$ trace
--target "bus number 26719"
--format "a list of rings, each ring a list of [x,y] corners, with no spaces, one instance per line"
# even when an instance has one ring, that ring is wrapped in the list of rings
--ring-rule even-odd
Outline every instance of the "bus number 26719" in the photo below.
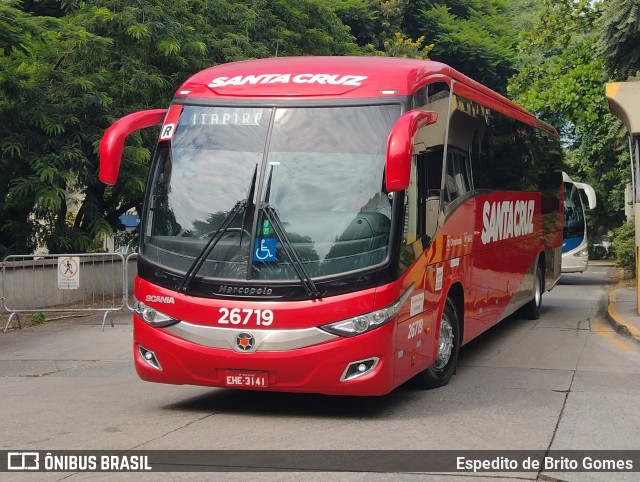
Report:
[[[219,312],[221,315],[218,320],[218,324],[227,325],[247,325],[251,322],[256,324],[256,326],[268,326],[272,324],[274,317],[272,310],[246,309],[235,308],[231,309],[225,308],[220,308]]]

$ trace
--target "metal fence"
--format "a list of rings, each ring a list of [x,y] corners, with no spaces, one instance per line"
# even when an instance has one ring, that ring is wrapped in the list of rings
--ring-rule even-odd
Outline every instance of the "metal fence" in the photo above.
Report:
[[[133,282],[136,272],[137,253],[125,257],[117,253],[100,253],[96,254],[36,255],[27,256],[19,255],[8,256],[2,264],[3,307],[10,314],[2,332],[6,332],[14,318],[21,329],[20,313],[45,313],[50,312],[73,313],[103,313],[102,331],[108,317],[113,328],[113,320],[109,317],[110,313],[133,308]]]

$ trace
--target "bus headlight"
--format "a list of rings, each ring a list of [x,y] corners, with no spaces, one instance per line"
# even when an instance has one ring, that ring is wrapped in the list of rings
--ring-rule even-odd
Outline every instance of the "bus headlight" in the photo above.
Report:
[[[152,307],[148,306],[141,302],[137,302],[135,308],[135,313],[147,323],[152,326],[157,327],[163,327],[171,325],[180,322],[178,320],[158,311]]]
[[[587,249],[586,247],[581,250],[575,253],[574,254],[575,257],[587,257],[588,255],[588,247]]]
[[[413,290],[413,284],[397,301],[385,308],[372,312],[318,327],[328,332],[341,336],[352,337],[370,331],[383,325],[390,321],[398,315],[404,303],[408,298]]]

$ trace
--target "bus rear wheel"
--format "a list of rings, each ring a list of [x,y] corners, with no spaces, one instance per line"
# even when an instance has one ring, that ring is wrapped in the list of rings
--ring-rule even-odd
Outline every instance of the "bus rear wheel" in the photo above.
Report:
[[[460,324],[456,308],[450,298],[447,298],[443,311],[440,324],[440,330],[438,340],[438,353],[436,359],[432,365],[416,376],[416,380],[421,389],[432,389],[446,385],[450,380],[454,373],[456,368],[460,344]]]
[[[527,319],[534,320],[539,319],[540,315],[544,285],[544,275],[539,262],[536,267],[536,272],[533,283],[533,299],[524,306],[522,310],[524,315]]]

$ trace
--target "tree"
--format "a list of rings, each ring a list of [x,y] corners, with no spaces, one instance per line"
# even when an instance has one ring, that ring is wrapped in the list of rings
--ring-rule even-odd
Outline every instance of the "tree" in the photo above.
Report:
[[[37,37],[41,32],[41,26],[17,9],[14,2],[0,3],[0,87],[4,95],[0,95],[0,132],[6,132],[10,124],[10,117],[2,114],[11,110],[13,106],[13,100],[20,89],[20,84],[25,81],[26,75],[20,75],[17,71],[17,66],[14,59],[25,55],[34,41],[32,37]],[[5,255],[12,252],[26,252],[34,247],[26,241],[34,235],[26,222],[16,222],[13,220],[26,219],[32,207],[22,202],[8,202],[7,196],[11,182],[21,166],[12,161],[21,155],[23,146],[18,138],[4,135],[0,139],[0,197],[1,201],[0,222],[0,255]]]
[[[513,66],[515,56],[514,47],[518,41],[507,13],[508,2],[504,0],[479,1],[475,0],[417,0],[409,3],[404,12],[404,33],[411,38],[425,37],[427,44],[434,44],[430,54],[431,59],[443,62],[500,92],[505,92],[508,77],[515,73]]]
[[[597,34],[593,27],[599,16],[599,11],[587,1],[565,2],[554,0],[544,0],[544,6],[536,25],[524,35],[519,47],[519,56],[538,59],[524,65],[520,72],[509,80],[508,92],[518,103],[559,128],[568,154],[567,168],[575,179],[592,184],[597,192],[599,200],[596,210],[590,214],[590,225],[592,233],[605,232],[620,224],[624,214],[624,185],[630,177],[626,143],[619,124],[609,112],[604,95],[605,74],[603,61],[596,53]]]
[[[374,51],[382,51],[385,37],[388,33],[383,25],[384,19],[382,12],[378,9],[380,2],[375,0],[329,0],[325,3],[330,7],[343,24],[348,27],[358,46]]]
[[[540,16],[541,11],[543,7],[541,0],[512,0],[508,2],[504,11],[510,20],[513,31],[517,33],[530,31],[536,24]],[[517,56],[516,62],[520,60]]]
[[[406,38],[402,33],[396,33],[395,38],[391,41],[385,41],[384,46],[386,54],[390,56],[404,58],[414,58],[426,60],[429,58],[429,53],[433,48],[433,44],[429,45],[423,46],[424,41],[424,37],[420,37],[416,41]]]
[[[640,3],[636,0],[610,0],[599,5],[602,13],[596,24],[599,32],[597,44],[597,49],[600,55],[605,61],[608,72],[613,79],[624,80],[629,76],[639,75],[640,71],[640,16]]]
[[[32,248],[37,244],[44,245],[52,252],[86,251],[94,239],[118,226],[118,215],[141,199],[147,169],[143,161],[149,157],[147,148],[129,148],[123,164],[124,182],[116,189],[108,190],[97,181],[97,144],[106,127],[118,114],[169,98],[169,79],[179,75],[187,55],[204,57],[203,42],[198,43],[189,26],[176,21],[179,15],[186,15],[188,8],[173,4],[174,19],[169,18],[163,10],[169,11],[169,5],[148,4],[143,11],[124,2],[69,3],[65,16],[58,18],[19,15],[42,27],[37,38],[31,35],[29,46],[21,52],[15,49],[9,54],[9,75],[16,84],[13,95],[0,114],[7,128],[0,141],[7,159],[17,170],[12,172],[5,198],[4,212],[19,204],[24,209],[5,226],[4,233],[15,232],[13,225],[28,227],[21,231],[24,241],[15,247]],[[80,206],[75,216],[69,211],[70,193],[76,194]]]
[[[72,179],[65,164],[76,156],[77,150],[68,145],[66,138],[74,133],[68,128],[77,124],[78,118],[73,114],[60,86],[69,84],[70,80],[62,66],[64,56],[81,46],[102,41],[82,28],[59,19],[48,17],[32,17],[18,10],[14,3],[0,5],[2,21],[7,21],[19,34],[11,35],[12,28],[0,30],[11,37],[3,37],[0,85],[3,93],[0,111],[2,166],[0,193],[3,201],[0,213],[3,222],[0,237],[4,254],[19,252],[30,252],[54,225],[57,212],[63,219],[66,215],[65,194],[67,185]]]
[[[3,171],[0,175],[0,191],[3,201],[0,211],[0,220],[4,221],[0,236],[6,254],[31,252],[37,244],[46,245],[51,252],[87,251],[95,239],[118,228],[120,215],[133,207],[140,208],[154,133],[137,133],[126,144],[118,186],[108,188],[98,181],[98,143],[105,130],[115,119],[132,111],[166,106],[180,83],[193,73],[215,63],[274,55],[341,54],[353,52],[357,47],[347,29],[321,0],[303,0],[293,3],[283,0],[140,0],[133,2],[126,0],[48,1],[44,2],[0,3],[0,126],[0,145]],[[68,209],[71,193],[76,195],[78,209]]]

